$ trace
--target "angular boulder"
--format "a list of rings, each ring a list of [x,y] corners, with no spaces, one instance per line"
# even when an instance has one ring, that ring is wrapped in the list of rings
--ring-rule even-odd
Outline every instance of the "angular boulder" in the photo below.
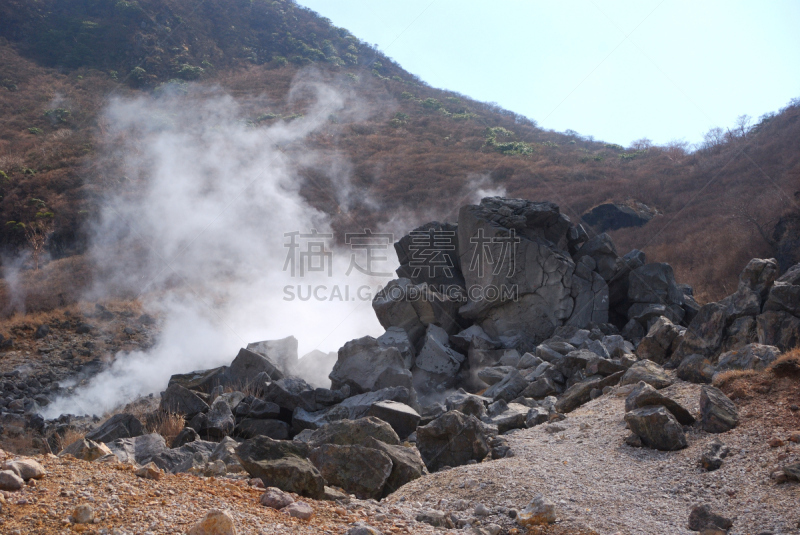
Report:
[[[625,411],[629,412],[639,408],[650,406],[663,406],[670,411],[681,425],[690,425],[694,423],[695,419],[690,412],[677,402],[663,395],[650,385],[644,382],[640,382],[628,396],[625,402]]]
[[[260,478],[265,486],[271,486],[287,492],[292,492],[320,500],[324,495],[324,488],[326,481],[317,469],[308,459],[309,449],[307,445],[291,441],[279,441],[270,439],[266,437],[256,437],[245,441],[236,448],[236,455],[244,469],[254,478]]]
[[[384,348],[380,346],[375,338],[368,336],[345,343],[339,351],[337,361],[329,376],[334,390],[347,385],[353,394],[359,394],[389,387],[400,386],[411,389],[412,377],[399,350],[393,347]]]
[[[681,426],[672,414],[664,406],[648,406],[628,412],[625,416],[625,420],[634,434],[640,438],[643,444],[654,449],[665,451],[672,451],[685,448],[687,444],[685,435]]]
[[[444,466],[460,466],[471,460],[480,461],[490,453],[486,432],[481,422],[473,416],[467,416],[457,411],[450,411],[441,416],[430,423],[417,429],[417,446],[424,461],[429,470],[435,471]]]
[[[667,372],[659,365],[649,360],[642,360],[634,363],[625,373],[620,381],[621,385],[636,384],[643,381],[657,389],[664,388],[673,384],[673,381]]]
[[[390,475],[387,479],[383,491],[382,498],[394,492],[405,484],[427,474],[427,470],[418,450],[414,447],[410,447],[395,445],[390,445],[378,440],[373,437],[368,437],[363,446],[380,451],[388,456],[392,462],[392,467]]]
[[[375,417],[388,423],[400,438],[406,438],[415,431],[420,420],[420,414],[408,405],[401,403],[387,400],[378,402],[372,405],[366,413],[367,417]]]
[[[122,414],[116,414],[107,420],[100,426],[89,433],[84,437],[88,440],[105,443],[110,442],[119,438],[130,438],[140,436],[145,433],[145,429],[141,422],[134,416],[130,414],[120,413]]]
[[[310,451],[309,459],[329,484],[340,487],[362,499],[378,499],[382,496],[384,486],[391,473],[393,464],[390,457],[379,450],[357,445],[346,445],[324,444]]]
[[[313,432],[308,440],[309,444],[316,446],[324,444],[347,445],[361,444],[366,441],[367,437],[372,437],[382,442],[392,445],[400,445],[400,440],[397,434],[387,422],[374,417],[365,417],[354,420],[343,420],[331,423]]]
[[[701,389],[700,404],[701,419],[700,417],[701,427],[706,431],[712,433],[724,433],[736,427],[739,421],[738,412],[734,403],[721,391],[717,388],[712,386],[705,386]]]
[[[778,347],[759,344],[749,344],[740,348],[721,354],[716,367],[717,371],[740,370],[763,370],[770,364],[775,361],[781,352]]]
[[[199,413],[208,411],[209,407],[202,399],[193,392],[177,383],[172,383],[161,396],[160,409],[162,412],[182,415],[189,419]]]

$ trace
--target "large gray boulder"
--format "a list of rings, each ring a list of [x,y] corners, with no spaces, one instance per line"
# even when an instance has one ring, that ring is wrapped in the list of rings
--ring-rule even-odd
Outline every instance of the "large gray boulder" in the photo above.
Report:
[[[353,420],[343,420],[331,423],[313,432],[308,439],[308,443],[314,446],[325,444],[351,445],[364,443],[368,437],[372,437],[382,442],[392,445],[400,445],[400,439],[397,434],[387,422],[374,417],[366,417]]]
[[[495,400],[501,399],[508,402],[518,397],[529,384],[522,375],[519,370],[512,368],[500,382],[494,384],[483,393],[484,396]]]
[[[207,419],[204,427],[200,432],[214,438],[220,439],[231,434],[235,426],[235,419],[230,407],[226,400],[221,397],[215,400],[207,414]]]
[[[276,365],[281,370],[284,375],[289,375],[298,373],[296,368],[298,364],[298,341],[294,336],[290,336],[283,339],[262,341],[248,344],[246,350],[257,353],[263,356]],[[271,374],[269,375],[274,379],[278,379],[281,377],[275,377]]]
[[[416,358],[415,363],[417,368],[432,374],[447,377],[454,377],[458,372],[465,359],[465,356],[448,347],[449,339],[447,332],[435,325],[430,324],[428,327],[425,337],[424,344]]]
[[[165,450],[150,459],[156,466],[169,473],[184,473],[199,467],[203,467],[208,461],[210,456],[219,444],[210,441],[196,440],[174,448]]]
[[[269,383],[264,386],[262,398],[266,402],[271,403],[290,413],[299,407],[309,411],[314,411],[322,408],[316,404],[316,389],[300,377],[290,376]]]
[[[189,419],[199,413],[208,411],[209,407],[202,399],[193,392],[177,383],[172,383],[161,396],[160,409],[162,412],[182,415]]]
[[[377,440],[373,437],[368,437],[363,444],[363,446],[380,451],[388,456],[392,462],[392,467],[390,475],[387,479],[383,490],[382,497],[384,497],[398,489],[405,484],[426,474],[427,470],[418,450],[414,447],[409,447],[398,445],[391,445],[381,441]]]
[[[662,367],[655,363],[649,360],[641,360],[633,364],[625,373],[620,381],[621,385],[636,384],[643,381],[657,389],[664,388],[671,385],[674,381]]]
[[[128,438],[140,436],[145,434],[145,429],[141,422],[133,415],[124,413],[120,413],[113,416],[104,422],[103,424],[86,435],[85,438],[90,441],[106,443],[121,438]]]
[[[420,416],[418,412],[406,404],[388,400],[378,402],[372,405],[365,414],[369,416],[375,417],[389,424],[399,437],[406,438],[415,431],[420,420]]]
[[[435,471],[444,466],[460,466],[471,460],[480,461],[488,455],[490,451],[486,432],[482,423],[473,416],[467,416],[457,411],[450,411],[441,416],[430,423],[417,429],[417,446],[426,465],[430,471]]]
[[[651,406],[663,406],[670,411],[681,425],[690,425],[694,423],[695,419],[690,412],[677,402],[663,395],[647,383],[640,382],[628,396],[625,402],[625,410],[628,412],[644,407]]]
[[[270,357],[242,348],[237,355],[231,364],[228,370],[228,380],[229,384],[236,388],[245,386],[249,384],[261,373],[266,373],[273,380],[277,380],[283,378],[284,374],[277,363],[273,361]]]
[[[638,303],[651,303],[669,305],[682,305],[684,301],[684,295],[675,282],[673,270],[669,264],[663,263],[650,263],[635,269],[629,274],[628,299],[631,304]]]
[[[277,440],[285,440],[289,438],[290,432],[289,425],[281,420],[271,419],[258,419],[246,418],[237,424],[234,430],[235,435],[246,439],[258,436],[265,436]]]
[[[729,351],[720,355],[717,365],[717,371],[738,370],[762,370],[777,359],[781,352],[779,348],[773,346],[758,344],[749,344],[740,348]]]
[[[704,386],[701,391],[700,402],[700,410],[701,416],[700,420],[701,426],[705,431],[712,433],[721,433],[726,432],[736,427],[739,421],[738,412],[734,403],[721,391],[715,387],[711,386]]]
[[[574,384],[563,393],[554,407],[558,412],[567,413],[571,412],[589,401],[593,390],[601,390],[607,386],[612,386],[618,383],[625,372],[620,371],[606,377],[594,377]]]
[[[143,465],[149,463],[151,459],[167,450],[166,442],[162,436],[156,433],[149,434],[130,438],[120,438],[106,444],[119,460],[124,463]]]
[[[597,272],[604,281],[609,281],[614,275],[616,271],[617,260],[619,257],[614,244],[610,236],[606,233],[602,233],[585,242],[572,256],[573,260],[577,262],[584,260],[585,257],[589,257],[591,261],[589,269]]]
[[[651,220],[658,213],[640,202],[628,204],[604,203],[596,206],[581,216],[581,220],[594,227],[600,232],[632,227],[641,227]]]
[[[448,396],[445,400],[446,411],[451,411],[455,410],[467,415],[472,415],[479,419],[483,418],[486,414],[486,407],[492,400],[486,397],[468,393],[462,389]]]
[[[687,444],[685,435],[681,426],[672,414],[664,406],[647,406],[626,413],[625,420],[633,433],[639,437],[644,445],[658,450],[671,451],[685,448]]]
[[[389,327],[384,334],[377,338],[378,345],[383,348],[387,348],[392,347],[397,349],[400,353],[403,359],[404,364],[407,369],[411,369],[414,363],[414,359],[416,354],[415,348],[405,331],[398,327]]]
[[[460,260],[458,248],[457,226],[449,223],[442,223],[435,221],[423,225],[415,229],[394,244],[400,266],[396,272],[399,277],[409,279],[415,284],[426,283],[433,286],[444,287],[455,285],[464,287],[465,283],[460,267]]]
[[[463,206],[459,212],[458,235],[462,269],[467,287],[484,289],[480,299],[470,296],[470,301],[460,309],[461,315],[480,324],[489,335],[494,337],[513,332],[537,341],[549,338],[555,329],[569,319],[574,310],[574,300],[571,294],[572,280],[575,265],[568,252],[573,226],[555,204],[494,197],[483,199],[480,205]],[[486,292],[488,288],[497,289],[496,295]],[[518,239],[515,247],[512,242]]]
[[[668,361],[680,342],[681,336],[686,330],[675,325],[667,317],[661,316],[652,324],[647,334],[641,341],[636,349],[637,356],[641,359],[647,359],[662,365]]]
[[[727,307],[720,303],[709,303],[701,307],[694,320],[689,325],[675,352],[675,359],[679,362],[688,355],[699,354],[709,357],[715,357],[722,343],[728,321]]]
[[[417,292],[415,285],[407,277],[391,281],[377,294],[372,303],[373,308],[380,323],[386,329],[396,327],[405,331],[414,346],[424,335],[426,327],[420,319],[409,297],[412,293]]]
[[[367,336],[346,343],[339,351],[337,361],[329,376],[331,380],[333,389],[339,389],[345,385],[349,386],[352,394],[359,394],[389,387],[401,386],[410,389],[412,385],[412,377],[410,371],[406,368],[404,359],[399,350],[393,347],[381,347],[375,338]]]
[[[756,317],[756,323],[758,343],[766,345],[770,345],[778,347],[782,351],[787,351],[800,345],[800,318],[784,311],[774,311],[770,310],[763,313]]]
[[[186,389],[210,394],[212,390],[218,386],[228,384],[228,366],[223,366],[211,369],[194,371],[184,374],[176,374],[171,376],[168,384],[168,388],[175,384],[179,385]]]
[[[329,484],[339,487],[361,499],[380,499],[385,484],[391,474],[393,463],[388,455],[379,450],[358,445],[346,445],[324,444],[313,449],[309,454],[309,459]]]
[[[273,440],[266,437],[260,436],[245,441],[236,448],[236,455],[243,468],[254,478],[260,478],[266,487],[276,487],[286,492],[292,492],[316,499],[322,499],[326,482],[315,466],[308,460],[309,450],[308,446],[298,442]]]

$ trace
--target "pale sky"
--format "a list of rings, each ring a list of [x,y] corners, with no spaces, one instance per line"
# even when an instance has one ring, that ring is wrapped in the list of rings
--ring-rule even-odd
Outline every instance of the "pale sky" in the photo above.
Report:
[[[373,43],[388,56],[432,86],[452,90],[481,101],[492,102],[537,121],[541,127],[561,131],[571,129],[597,139],[626,145],[644,136],[660,144],[676,139],[696,143],[711,126],[731,127],[738,116],[746,113],[756,119],[765,112],[776,111],[800,94],[800,1],[608,0],[523,1],[417,0],[299,0],[300,4],[310,8],[369,43]]]

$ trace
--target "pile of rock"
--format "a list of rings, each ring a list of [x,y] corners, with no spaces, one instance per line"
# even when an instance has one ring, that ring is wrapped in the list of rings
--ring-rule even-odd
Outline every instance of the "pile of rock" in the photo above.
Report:
[[[682,427],[695,420],[682,406],[656,392],[674,381],[664,367],[679,367],[678,376],[709,380],[718,370],[762,366],[774,359],[780,349],[752,343],[751,326],[760,341],[784,347],[790,340],[774,339],[770,325],[795,321],[792,297],[800,286],[800,266],[778,279],[774,261],[753,260],[744,271],[738,292],[723,302],[698,307],[688,286],[677,284],[669,264],[646,264],[644,253],[634,250],[620,258],[606,233],[591,239],[553,204],[494,197],[460,209],[458,224],[428,223],[394,244],[401,263],[398,274],[374,299],[373,307],[386,332],[377,338],[368,336],[350,341],[338,351],[327,388],[315,387],[297,375],[305,368],[331,366],[330,356],[318,352],[298,360],[296,339],[257,342],[242,348],[229,366],[172,376],[161,398],[160,412],[184,416],[187,425],[168,449],[162,437],[145,434],[143,424],[130,415],[117,415],[68,450],[73,455],[96,459],[108,449],[118,457],[141,465],[152,462],[160,470],[214,475],[245,470],[268,486],[310,497],[335,496],[337,487],[361,497],[380,498],[428,471],[514,455],[502,434],[565,418],[566,413],[620,385],[635,385],[626,405],[626,420],[641,444],[670,451],[687,445]],[[705,388],[701,422],[710,431],[735,423],[720,391]],[[719,350],[734,352],[718,358]]]

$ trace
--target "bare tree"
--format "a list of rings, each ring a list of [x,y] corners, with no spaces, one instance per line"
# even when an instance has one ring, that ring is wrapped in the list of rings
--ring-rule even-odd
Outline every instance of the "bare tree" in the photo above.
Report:
[[[48,238],[52,230],[52,221],[49,219],[38,219],[24,226],[24,235],[31,249],[31,256],[34,266],[34,270],[38,271],[40,259],[43,252]]]

